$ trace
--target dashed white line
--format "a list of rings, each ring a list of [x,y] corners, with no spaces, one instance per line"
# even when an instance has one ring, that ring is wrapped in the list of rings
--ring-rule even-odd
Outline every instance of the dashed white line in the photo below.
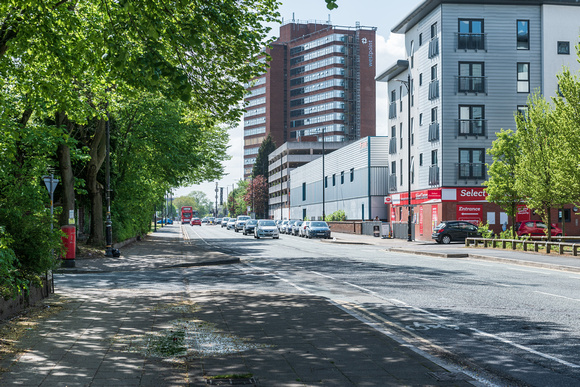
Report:
[[[580,299],[577,299],[564,296],[554,294],[538,291],[534,291],[534,293],[542,294],[555,297],[561,298],[574,301],[580,301]]]

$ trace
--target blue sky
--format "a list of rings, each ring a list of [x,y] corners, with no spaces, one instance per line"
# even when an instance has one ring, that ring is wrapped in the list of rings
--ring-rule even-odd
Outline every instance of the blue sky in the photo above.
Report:
[[[390,29],[399,22],[424,0],[408,0],[402,3],[384,0],[337,0],[338,8],[331,11],[326,8],[326,2],[322,0],[292,0],[283,2],[278,10],[285,23],[292,20],[304,22],[315,20],[325,22],[330,18],[331,24],[339,26],[355,26],[356,22],[360,22],[360,26],[377,27],[376,36],[376,54],[377,62],[376,71],[377,75],[381,73],[398,59],[404,59],[403,35],[391,34]],[[219,186],[230,187],[243,178],[243,128],[239,126],[230,130],[230,139],[228,153],[232,159],[224,163],[226,175],[218,182]],[[387,119],[387,101],[386,84],[377,83],[377,135],[386,135],[387,128],[384,124]],[[192,191],[203,191],[211,201],[215,201],[215,181],[192,186],[179,188],[174,190],[174,196],[183,196]],[[278,36],[279,26],[272,25],[271,35]]]

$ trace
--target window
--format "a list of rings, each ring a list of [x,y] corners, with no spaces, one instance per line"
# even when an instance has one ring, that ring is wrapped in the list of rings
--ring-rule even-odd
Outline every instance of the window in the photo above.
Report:
[[[437,150],[432,150],[431,153],[431,165],[438,165],[438,159]]]
[[[459,22],[458,45],[458,49],[473,50],[479,50],[484,49],[484,24],[483,20],[475,19],[460,19]]]
[[[423,164],[423,155],[421,152],[419,155],[419,166],[422,166]]]
[[[569,209],[564,209],[564,221],[566,222],[570,222],[571,220],[571,210]],[[562,212],[561,208],[558,212],[558,223],[561,223],[562,221]]]
[[[403,183],[403,161],[404,160],[400,159],[400,164],[399,162],[400,168],[399,167],[400,172],[399,172],[400,174],[400,184],[402,187]]]
[[[391,129],[391,136],[392,138],[396,138],[396,126],[392,126]]]
[[[421,112],[419,115],[419,126],[422,126],[423,124],[423,115]]]
[[[411,106],[414,106],[414,91],[413,87],[414,81],[412,78],[410,81],[410,84]]]
[[[459,78],[458,91],[467,93],[470,92],[474,93],[485,92],[484,83],[484,63],[478,62],[459,62]]]
[[[412,145],[414,145],[414,117],[412,117],[410,123],[411,146]]]
[[[530,87],[529,80],[530,82],[529,71],[529,63],[517,63],[517,93],[529,93]]]
[[[302,183],[302,201],[305,201],[306,199],[306,183]]]
[[[391,93],[391,102],[396,102],[396,90],[392,90]]]
[[[400,149],[404,148],[403,147],[403,123],[400,123]]]
[[[420,33],[419,36],[419,46],[423,45],[422,44],[422,33]]]
[[[431,25],[430,30],[431,35],[431,39],[435,38],[437,35],[437,23],[435,23]]]
[[[324,187],[327,188],[328,186],[328,178],[326,175],[324,178]]]
[[[527,117],[528,111],[528,106],[526,105],[518,105],[517,108],[518,115],[519,114],[523,115],[524,119]]]
[[[433,81],[437,79],[437,65],[435,65],[431,67],[431,81]]]
[[[414,157],[411,157],[410,163],[411,161],[410,171],[410,175],[411,183],[414,183],[414,177],[415,173],[414,164]]]
[[[402,112],[402,106],[403,108],[402,99],[402,86],[400,86],[399,100],[400,104],[400,112]]]
[[[350,171],[350,182],[353,182],[354,180],[354,168],[351,168]]]
[[[557,46],[557,53],[560,55],[569,55],[570,53],[570,42],[566,41],[558,41]]]
[[[529,50],[530,46],[529,45],[529,20],[517,20],[517,50]]]
[[[411,41],[410,48],[410,64],[411,70],[414,66],[414,41]]]
[[[435,107],[431,109],[431,123],[437,122],[438,108],[436,107]]]
[[[485,149],[459,149],[459,178],[470,179],[484,179],[484,161]]]
[[[344,171],[341,171],[341,184],[344,184]]]
[[[332,177],[332,185],[335,186],[336,184],[336,174],[333,174]]]
[[[419,76],[419,86],[422,86],[423,81],[423,77],[422,75],[424,74],[420,73]]]
[[[396,173],[396,161],[392,161],[391,164],[391,172],[394,176]]]
[[[478,136],[484,134],[484,106],[476,105],[471,106],[459,106],[459,135],[472,136]]]

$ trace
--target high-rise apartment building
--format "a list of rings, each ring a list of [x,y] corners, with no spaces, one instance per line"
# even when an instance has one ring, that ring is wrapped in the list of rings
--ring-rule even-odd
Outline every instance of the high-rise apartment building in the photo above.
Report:
[[[266,51],[271,57],[270,67],[264,75],[255,79],[248,88],[246,111],[244,118],[244,177],[249,178],[260,146],[266,135],[271,134],[278,147],[287,142],[310,141],[324,141],[329,143],[348,141],[375,135],[376,129],[375,55],[376,47],[374,27],[345,27],[333,26],[328,23],[309,22],[303,23],[293,21],[280,26],[280,36]]]
[[[444,220],[458,219],[489,224],[498,233],[509,218],[499,207],[486,201],[483,184],[487,177],[486,164],[492,164],[492,159],[487,153],[500,129],[516,129],[514,115],[518,112],[525,113],[529,95],[538,89],[546,98],[557,94],[558,86],[557,75],[565,64],[574,72],[580,69],[574,48],[579,43],[580,23],[580,3],[574,0],[487,1],[459,0],[426,0],[390,31],[405,35],[406,56],[377,77],[378,81],[388,82],[389,108],[389,198],[385,201],[391,203],[391,219],[395,233],[399,222],[404,238],[407,234],[409,194],[413,211],[411,219],[414,238],[429,239],[433,226]],[[577,221],[570,216],[570,209],[564,209],[568,229],[572,234],[580,229]]]

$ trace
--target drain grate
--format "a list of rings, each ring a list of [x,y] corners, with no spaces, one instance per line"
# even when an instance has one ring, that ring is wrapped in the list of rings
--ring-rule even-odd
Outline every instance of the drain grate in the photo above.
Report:
[[[439,381],[460,381],[471,380],[471,378],[467,375],[461,372],[447,372],[444,371],[440,372],[428,372],[428,375]]]
[[[258,382],[256,378],[252,377],[253,378],[247,378],[225,379],[206,379],[206,384],[209,385],[217,386],[230,385],[247,385],[258,386]]]

